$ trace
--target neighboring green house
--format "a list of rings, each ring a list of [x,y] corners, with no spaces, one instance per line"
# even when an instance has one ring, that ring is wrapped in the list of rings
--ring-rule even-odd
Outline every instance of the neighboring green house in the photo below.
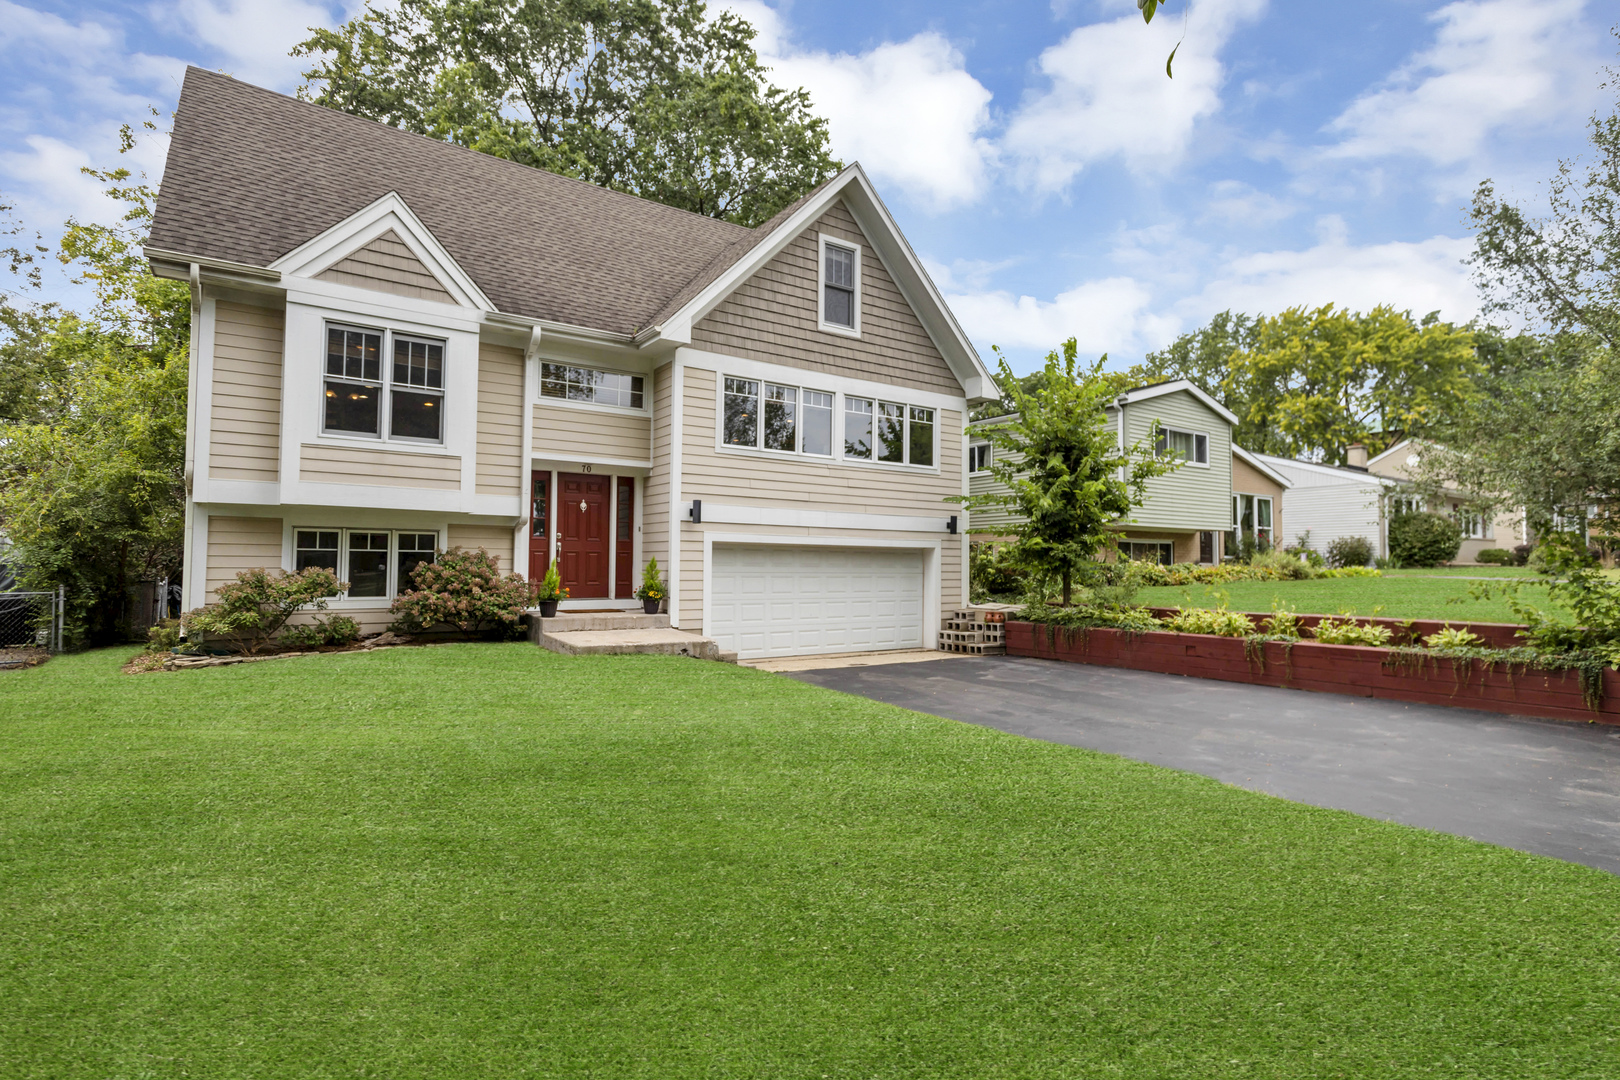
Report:
[[[1234,458],[1245,459],[1243,467],[1252,472],[1253,459],[1231,441],[1237,417],[1187,379],[1133,388],[1119,395],[1107,410],[1108,421],[1125,447],[1151,438],[1157,421],[1159,453],[1180,456],[1184,465],[1170,474],[1148,481],[1146,502],[1119,525],[1121,550],[1126,556],[1168,563],[1217,563],[1221,559],[1227,536],[1234,530],[1233,487]],[[1004,488],[988,470],[996,452],[981,429],[1009,419],[1005,416],[977,421],[968,428],[969,493],[977,495]],[[1015,520],[1007,511],[998,510],[973,512],[968,527],[973,540],[984,541],[1006,535],[1005,527]]]

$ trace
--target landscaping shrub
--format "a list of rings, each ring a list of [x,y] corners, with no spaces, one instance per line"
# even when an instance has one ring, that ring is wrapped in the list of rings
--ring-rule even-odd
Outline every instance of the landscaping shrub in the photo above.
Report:
[[[1482,564],[1491,565],[1510,565],[1514,559],[1514,553],[1506,549],[1492,548],[1480,551],[1476,556],[1476,561]]]
[[[1459,550],[1462,538],[1459,526],[1450,517],[1432,512],[1420,511],[1394,515],[1389,521],[1389,544],[1391,557],[1401,565],[1415,567],[1433,567],[1454,560]]]
[[[328,600],[346,590],[349,583],[340,581],[330,569],[311,567],[293,574],[256,569],[238,573],[236,581],[218,587],[218,602],[184,614],[182,623],[189,640],[196,643],[206,642],[253,655],[272,643],[293,614],[302,609],[324,610]]]
[[[1373,563],[1374,551],[1371,541],[1363,536],[1338,537],[1328,545],[1327,554],[1328,565],[1334,568],[1357,567],[1368,567]]]
[[[318,619],[312,624],[285,627],[277,642],[285,648],[301,650],[317,648],[323,646],[346,646],[358,641],[360,636],[360,627],[357,621],[346,615],[335,615],[323,620]]]
[[[1389,627],[1373,624],[1362,624],[1347,618],[1341,621],[1323,619],[1312,631],[1313,637],[1321,643],[1328,644],[1388,647],[1391,643],[1393,635]]]
[[[1545,535],[1530,553],[1527,563],[1530,568],[1540,573],[1559,575],[1578,568],[1593,568],[1599,565],[1599,559],[1593,551],[1587,547],[1583,537],[1579,533],[1567,532],[1558,532]]]
[[[1245,614],[1228,610],[1223,607],[1218,609],[1180,608],[1173,614],[1161,620],[1165,628],[1175,632],[1234,637],[1245,637],[1254,631],[1254,626]]]
[[[1025,592],[1028,576],[1025,570],[1012,564],[1003,551],[1007,545],[988,543],[978,543],[970,545],[969,560],[970,602],[977,603],[998,600],[1011,600],[1021,596]]]
[[[182,639],[180,634],[181,622],[177,619],[166,619],[149,628],[146,651],[153,654],[170,652],[180,646]]]
[[[1535,548],[1533,544],[1524,544],[1516,545],[1512,550],[1512,554],[1511,565],[1522,567],[1527,565],[1529,557]]]
[[[1273,549],[1255,555],[1248,561],[1251,569],[1274,572],[1278,578],[1288,580],[1306,580],[1318,576],[1314,569],[1296,556],[1280,550]]]
[[[434,562],[423,562],[412,573],[415,588],[396,599],[390,609],[396,617],[394,627],[404,633],[416,633],[447,624],[470,636],[514,637],[521,632],[521,617],[529,599],[529,586],[516,574],[500,575],[497,559],[481,548],[471,552],[457,547],[445,553]]]

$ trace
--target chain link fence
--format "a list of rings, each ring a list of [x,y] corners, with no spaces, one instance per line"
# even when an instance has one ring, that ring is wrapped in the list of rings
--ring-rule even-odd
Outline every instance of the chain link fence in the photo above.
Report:
[[[60,652],[62,648],[64,597],[60,588],[54,592],[12,590],[0,591],[0,648],[25,647],[29,646],[46,648],[53,652]]]

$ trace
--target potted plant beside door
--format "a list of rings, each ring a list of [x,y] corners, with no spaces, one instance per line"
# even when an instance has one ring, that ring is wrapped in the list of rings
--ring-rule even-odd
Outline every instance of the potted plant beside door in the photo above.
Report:
[[[667,596],[667,589],[662,581],[656,558],[650,558],[644,570],[641,584],[633,595],[644,603],[644,613],[651,615],[658,613],[661,605]]]
[[[535,587],[534,598],[540,609],[542,619],[556,616],[560,601],[568,598],[569,592],[561,583],[557,565],[554,561],[548,568],[541,582]]]

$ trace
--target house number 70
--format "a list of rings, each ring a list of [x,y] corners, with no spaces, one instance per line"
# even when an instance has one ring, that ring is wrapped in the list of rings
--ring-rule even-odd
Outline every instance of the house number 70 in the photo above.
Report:
[[[591,473],[593,469],[592,465],[586,464],[582,464],[580,468],[583,473]]]

